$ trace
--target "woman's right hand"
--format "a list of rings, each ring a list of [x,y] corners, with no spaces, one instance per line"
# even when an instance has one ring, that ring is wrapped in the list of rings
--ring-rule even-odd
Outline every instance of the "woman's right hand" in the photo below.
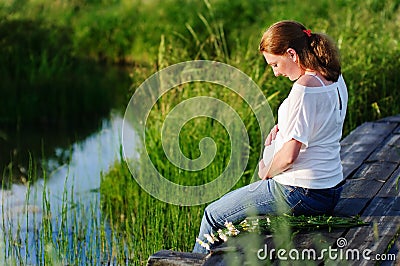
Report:
[[[271,142],[276,139],[277,132],[279,131],[278,125],[276,124],[271,130],[268,136],[267,137],[265,142],[265,146],[267,146],[271,145]]]

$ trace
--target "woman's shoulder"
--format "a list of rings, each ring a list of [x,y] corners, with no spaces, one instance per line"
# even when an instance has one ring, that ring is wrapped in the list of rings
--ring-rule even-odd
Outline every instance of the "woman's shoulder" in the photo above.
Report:
[[[315,87],[319,87],[328,86],[332,84],[334,82],[326,80],[322,75],[318,74],[305,74],[301,76],[300,77],[295,83],[296,84],[301,86],[314,88]]]

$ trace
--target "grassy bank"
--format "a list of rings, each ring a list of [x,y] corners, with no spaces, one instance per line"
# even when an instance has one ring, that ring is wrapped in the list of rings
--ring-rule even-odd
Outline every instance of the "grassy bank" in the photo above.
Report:
[[[130,64],[131,93],[148,77],[158,70],[178,62],[196,59],[205,59],[225,62],[241,70],[252,78],[263,90],[274,113],[290,88],[290,83],[283,78],[274,78],[258,52],[257,47],[263,30],[273,22],[283,19],[294,19],[302,22],[313,31],[325,32],[334,38],[340,47],[343,65],[343,73],[349,89],[349,99],[348,114],[345,126],[345,135],[362,122],[400,113],[400,94],[396,93],[399,86],[400,52],[399,47],[400,23],[399,0],[388,1],[368,0],[361,5],[358,1],[303,1],[300,5],[299,1],[231,1],[217,0],[208,2],[175,0],[133,1],[124,0],[116,1],[47,1],[40,0],[31,2],[11,1],[0,4],[3,24],[24,19],[32,21],[40,20],[41,25],[52,26],[65,32],[68,40],[68,50],[56,49],[55,55],[48,57],[42,53],[36,59],[47,64],[55,59],[54,71],[58,71],[57,66],[63,66],[57,54],[66,54],[66,58],[77,58],[110,64]],[[128,259],[131,264],[143,265],[150,254],[160,249],[169,249],[188,251],[192,249],[198,229],[204,206],[187,207],[170,205],[151,197],[135,182],[122,159],[103,175],[101,189],[103,212],[118,233],[117,240],[127,246],[128,253],[122,245],[115,248],[116,257],[122,265]],[[192,173],[179,170],[166,160],[160,140],[160,127],[169,110],[183,99],[201,95],[212,95],[214,88],[202,90],[194,84],[164,95],[153,109],[147,126],[149,142],[147,143],[153,163],[168,179],[186,184],[205,183],[222,171],[227,150],[221,152],[206,173]],[[216,143],[224,143],[230,140],[222,128],[216,128],[210,120],[197,120],[181,132],[181,147],[188,157],[196,158],[199,151],[190,147],[198,147],[198,140],[211,133]],[[222,93],[221,99],[233,105],[242,116],[249,134],[252,152],[249,156],[248,170],[235,186],[242,186],[251,181],[254,169],[259,157],[259,130],[254,123],[254,117],[243,115],[251,113],[247,106],[238,104],[238,98],[230,98],[229,93]],[[16,62],[16,70],[23,64]],[[147,175],[144,170],[140,175]],[[62,38],[56,34],[54,38]]]

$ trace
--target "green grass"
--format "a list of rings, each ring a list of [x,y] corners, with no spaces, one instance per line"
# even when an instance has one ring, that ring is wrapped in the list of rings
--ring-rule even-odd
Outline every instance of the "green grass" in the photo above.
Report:
[[[375,119],[399,112],[398,96],[391,92],[399,85],[398,75],[394,75],[399,65],[398,25],[399,21],[398,12],[399,0],[383,1],[367,0],[363,6],[354,1],[322,1],[310,4],[306,2],[300,5],[292,0],[279,2],[266,0],[260,1],[230,1],[228,5],[224,0],[206,1],[182,1],[175,0],[131,1],[125,0],[103,1],[85,1],[77,0],[69,2],[40,0],[29,2],[13,0],[0,3],[0,27],[3,35],[0,55],[6,80],[13,76],[18,80],[22,80],[21,88],[39,85],[58,73],[54,82],[63,83],[62,75],[66,74],[84,59],[108,63],[131,64],[130,73],[133,89],[158,69],[182,61],[197,59],[208,59],[226,62],[242,70],[256,81],[264,90],[267,96],[281,90],[278,98],[271,104],[274,108],[285,96],[290,83],[283,83],[263,74],[265,65],[257,50],[262,31],[270,24],[281,19],[297,19],[314,31],[325,31],[337,41],[341,50],[344,74],[349,86],[350,98],[348,119],[345,126],[345,133],[366,120]],[[18,103],[21,108],[30,102],[27,96],[27,101]],[[65,104],[58,107],[62,110],[69,108]],[[162,40],[163,50],[158,49]],[[88,72],[82,68],[79,73]],[[26,76],[31,78],[24,82]],[[82,110],[89,113],[93,110]],[[87,96],[93,98],[92,93]]]
[[[48,184],[46,171],[42,171],[44,175],[44,182],[38,185],[33,183],[37,178],[35,169],[30,169],[28,179],[25,185],[25,189],[20,188],[17,193],[26,193],[25,201],[8,200],[13,196],[4,188],[2,194],[0,229],[2,233],[0,237],[0,264],[6,265],[108,265],[129,259],[127,244],[123,241],[118,232],[110,230],[108,219],[100,214],[99,201],[96,191],[91,195],[85,194],[86,202],[81,202],[73,187],[67,187],[69,177],[66,178],[63,192],[59,195],[55,195]]]
[[[219,0],[211,1],[156,0],[150,1],[107,0],[99,1],[49,1],[39,0],[30,2],[20,1],[8,1],[0,4],[1,25],[32,20],[40,25],[36,30],[52,28],[54,34],[48,36],[46,30],[41,33],[49,38],[48,49],[38,53],[33,49],[26,55],[34,60],[25,66],[26,56],[6,57],[13,54],[4,49],[2,59],[11,58],[16,61],[12,68],[15,73],[32,73],[33,79],[70,69],[71,58],[111,64],[126,64],[130,65],[131,93],[150,75],[167,66],[187,60],[202,59],[221,61],[236,67],[251,77],[263,90],[274,113],[290,89],[290,82],[282,78],[274,78],[257,49],[262,32],[273,22],[283,19],[294,19],[302,22],[314,32],[321,31],[330,35],[339,44],[343,65],[343,73],[349,89],[348,113],[344,130],[345,134],[364,122],[400,113],[400,94],[396,92],[399,86],[400,53],[399,44],[400,28],[399,1],[366,0],[361,6],[358,1],[343,0],[333,1],[262,1]],[[192,249],[199,227],[204,205],[191,207],[170,205],[160,201],[147,194],[133,179],[122,159],[102,176],[101,194],[103,214],[115,230],[115,238],[118,243],[111,251],[122,265],[127,258],[133,265],[143,265],[150,254],[162,248],[188,252]],[[182,171],[167,162],[160,141],[160,126],[170,109],[184,99],[200,95],[211,95],[216,92],[215,87],[202,87],[194,84],[173,90],[162,97],[153,108],[147,127],[148,149],[153,163],[167,178],[177,183],[192,184],[205,183],[220,173],[226,164],[225,158],[230,150],[221,150],[212,166],[203,172],[193,173]],[[223,90],[218,97],[232,104],[244,121],[250,137],[251,151],[247,170],[234,188],[250,183],[254,169],[260,155],[260,133],[253,116],[247,106],[242,104],[238,97]],[[181,148],[188,157],[196,158],[198,141],[205,136],[212,136],[216,143],[224,143],[229,140],[222,127],[214,127],[212,121],[205,119],[197,119],[182,129],[180,142]],[[50,260],[55,248],[50,245],[47,250]],[[60,44],[62,38],[67,38],[67,48]],[[138,173],[145,178],[146,171]],[[26,52],[23,45],[20,53]],[[59,46],[66,49],[52,49]],[[129,252],[123,249],[124,244]]]

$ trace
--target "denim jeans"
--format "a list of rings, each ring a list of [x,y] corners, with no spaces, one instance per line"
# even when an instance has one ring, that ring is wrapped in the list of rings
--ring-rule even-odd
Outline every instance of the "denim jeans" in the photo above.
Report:
[[[201,224],[198,238],[204,241],[204,234],[209,234],[225,227],[225,221],[234,223],[242,221],[248,216],[272,214],[276,214],[291,213],[295,215],[313,215],[318,214],[331,213],[338,202],[342,188],[341,184],[333,188],[323,189],[309,189],[283,185],[271,179],[261,180],[228,193],[216,201],[207,206],[205,209]],[[193,252],[200,253],[207,253],[208,251],[196,242]]]

